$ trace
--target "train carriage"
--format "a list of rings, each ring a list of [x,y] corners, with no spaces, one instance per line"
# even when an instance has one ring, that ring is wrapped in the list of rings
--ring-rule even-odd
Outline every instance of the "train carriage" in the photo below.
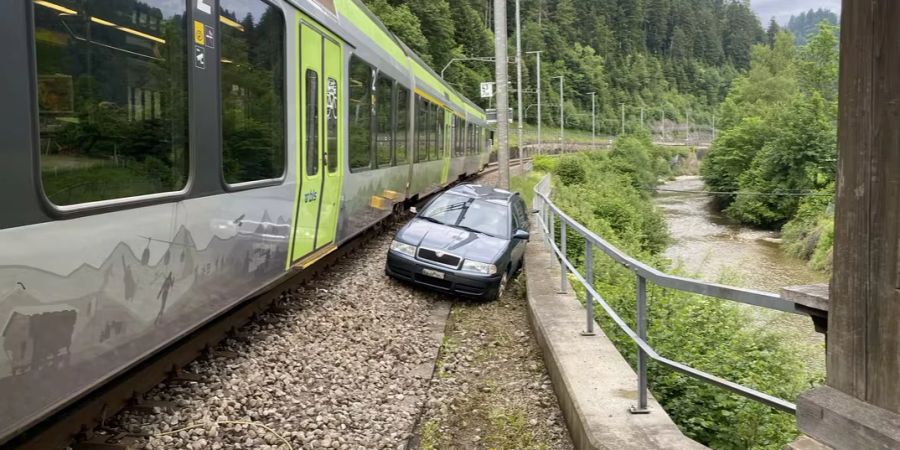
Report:
[[[355,0],[12,0],[0,4],[0,37],[4,43],[7,69],[0,76],[0,194],[6,207],[0,217],[0,337],[0,445],[244,300],[305,268],[407,204],[482,169],[488,161],[489,144],[484,112],[453,90]]]

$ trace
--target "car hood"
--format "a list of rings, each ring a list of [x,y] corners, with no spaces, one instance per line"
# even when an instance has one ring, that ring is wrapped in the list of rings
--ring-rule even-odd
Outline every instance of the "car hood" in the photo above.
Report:
[[[397,233],[396,239],[414,245],[442,251],[476,261],[491,263],[496,261],[508,245],[509,240],[472,232],[446,225],[439,224],[421,219],[414,219]]]

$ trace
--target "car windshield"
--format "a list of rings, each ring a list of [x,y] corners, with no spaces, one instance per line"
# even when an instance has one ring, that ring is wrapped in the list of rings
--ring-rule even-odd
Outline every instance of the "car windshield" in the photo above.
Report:
[[[426,210],[420,213],[420,217],[433,221],[497,237],[507,238],[509,225],[508,208],[504,205],[500,205],[451,193],[445,193],[430,204]]]

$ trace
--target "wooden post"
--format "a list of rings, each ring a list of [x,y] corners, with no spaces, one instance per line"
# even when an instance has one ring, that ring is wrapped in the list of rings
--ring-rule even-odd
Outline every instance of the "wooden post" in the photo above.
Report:
[[[845,1],[842,19],[839,124],[839,178],[836,211],[834,262],[827,382],[830,386],[880,407],[900,413],[900,274],[897,258],[900,241],[900,121],[900,61],[896,56],[900,50],[900,4],[893,0]]]
[[[839,152],[833,275],[828,323],[827,386],[803,395],[798,401],[798,421],[802,431],[835,448],[900,448],[900,435],[896,424],[900,423],[900,265],[897,258],[900,245],[900,58],[900,3],[895,0],[844,0],[842,13],[838,147]]]

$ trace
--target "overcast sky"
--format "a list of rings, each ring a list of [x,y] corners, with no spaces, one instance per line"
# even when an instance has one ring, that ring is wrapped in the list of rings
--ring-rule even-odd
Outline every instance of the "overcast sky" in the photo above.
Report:
[[[751,0],[751,4],[753,8],[760,17],[761,21],[765,28],[771,18],[775,17],[778,22],[783,25],[787,23],[791,15],[797,15],[802,12],[812,9],[826,8],[840,15],[841,4],[841,0]]]

